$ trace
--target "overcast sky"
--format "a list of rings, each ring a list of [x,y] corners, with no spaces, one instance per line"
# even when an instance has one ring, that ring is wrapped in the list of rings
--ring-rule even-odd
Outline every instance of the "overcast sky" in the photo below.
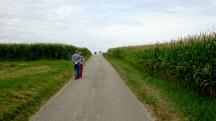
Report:
[[[216,0],[0,0],[0,42],[3,43],[7,42],[12,43],[25,43],[44,42],[48,43],[52,42],[59,43],[71,44],[82,47],[87,47],[93,51],[106,50],[109,48],[120,46],[147,44],[168,41],[172,38],[176,38],[205,31],[212,30],[216,25]]]

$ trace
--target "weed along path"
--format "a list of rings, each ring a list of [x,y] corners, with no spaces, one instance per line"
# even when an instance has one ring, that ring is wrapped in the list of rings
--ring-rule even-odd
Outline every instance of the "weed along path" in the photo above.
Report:
[[[150,115],[145,107],[138,100],[132,93],[118,74],[110,64],[100,55],[93,55],[87,63],[85,67],[84,73],[84,77],[82,79],[76,80],[71,81],[54,96],[43,106],[41,108],[37,113],[30,118],[30,121],[155,121]]]

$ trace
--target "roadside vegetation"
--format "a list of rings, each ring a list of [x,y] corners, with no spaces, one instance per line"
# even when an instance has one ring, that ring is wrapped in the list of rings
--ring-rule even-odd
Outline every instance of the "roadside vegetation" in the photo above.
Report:
[[[82,52],[87,59],[90,57],[91,53],[88,49],[84,48],[80,48],[72,46],[59,44],[0,44],[0,121],[27,121],[29,117],[37,111],[40,107],[43,104],[73,77],[73,64],[71,60],[71,56],[77,49]]]
[[[214,32],[201,34],[184,38],[167,43],[155,44],[151,45],[135,46],[122,47],[109,49],[105,56],[114,66],[118,70],[122,77],[140,99],[143,102],[147,103],[157,117],[163,121],[169,120],[171,121],[175,120],[204,121],[216,121],[216,50],[216,33]]]
[[[153,72],[155,75],[162,76],[168,79],[173,80],[169,83],[177,82],[176,83],[193,90],[202,95],[212,97],[216,97],[216,59],[216,32],[212,32],[208,34],[202,34],[194,36],[190,36],[190,37],[168,43],[150,45],[136,46],[124,47],[109,49],[107,54],[113,57],[125,60],[130,63],[139,68],[144,68],[150,72]]]
[[[138,68],[125,60],[114,58],[110,56],[106,55],[107,60],[114,66],[126,83],[137,97],[144,103],[151,112],[153,116],[155,116],[157,121],[216,121],[216,100],[208,97],[201,97],[200,95],[189,89],[185,89],[185,88],[175,83],[171,83],[170,80],[163,79],[159,76],[155,76],[155,74],[151,73],[147,70],[140,68]]]

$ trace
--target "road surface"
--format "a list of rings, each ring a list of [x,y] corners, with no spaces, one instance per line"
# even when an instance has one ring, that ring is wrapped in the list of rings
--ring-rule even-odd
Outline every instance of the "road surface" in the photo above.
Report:
[[[54,96],[43,106],[41,108],[37,113],[30,118],[30,121],[155,121],[150,115],[145,107],[138,100],[132,93],[118,74],[115,70],[103,56],[99,55],[93,55],[87,63],[84,70],[84,78],[77,80],[71,80]]]

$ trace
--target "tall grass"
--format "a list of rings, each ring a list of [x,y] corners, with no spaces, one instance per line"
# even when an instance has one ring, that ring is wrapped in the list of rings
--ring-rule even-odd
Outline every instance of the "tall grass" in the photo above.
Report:
[[[145,68],[150,71],[155,73],[158,75],[162,75],[173,80],[176,80],[177,82],[185,87],[194,89],[195,90],[202,94],[210,96],[216,96],[216,33],[211,31],[211,33],[192,36],[168,43],[150,45],[136,46],[124,47],[109,49],[107,54],[113,57],[123,59],[133,64],[139,68]]]
[[[86,48],[79,48],[71,45],[55,44],[0,44],[0,60],[30,60],[49,59],[60,59],[67,60],[71,59],[71,55],[76,51],[74,50],[78,50],[82,52],[83,52],[84,56],[85,56],[88,58],[91,54],[91,52]]]

